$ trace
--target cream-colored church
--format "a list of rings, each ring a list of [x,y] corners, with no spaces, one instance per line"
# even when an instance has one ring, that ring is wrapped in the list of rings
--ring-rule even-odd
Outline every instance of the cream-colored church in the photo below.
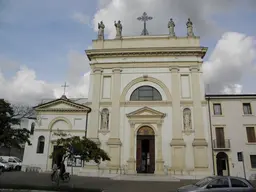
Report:
[[[89,95],[87,100],[70,100],[65,97],[39,105],[35,109],[37,113],[37,119],[34,123],[34,132],[31,137],[32,146],[26,146],[23,163],[25,165],[31,165],[39,167],[44,171],[50,171],[52,164],[49,154],[54,150],[57,137],[53,133],[57,131],[64,131],[71,135],[86,136],[99,144],[111,157],[111,162],[103,162],[99,167],[92,162],[88,163],[80,162],[78,158],[73,164],[73,171],[79,174],[92,175],[101,169],[101,173],[114,174],[124,172],[128,174],[143,173],[166,174],[166,173],[188,175],[212,175],[211,151],[208,145],[210,140],[207,105],[205,98],[204,85],[202,77],[202,65],[207,48],[200,45],[200,38],[194,35],[191,20],[187,21],[187,36],[183,37],[176,36],[173,23],[169,21],[169,35],[148,35],[145,27],[141,35],[127,37],[122,35],[122,28],[121,23],[116,23],[116,39],[104,39],[104,23],[99,23],[98,40],[93,40],[92,49],[86,50],[86,54],[90,61],[91,70]]]

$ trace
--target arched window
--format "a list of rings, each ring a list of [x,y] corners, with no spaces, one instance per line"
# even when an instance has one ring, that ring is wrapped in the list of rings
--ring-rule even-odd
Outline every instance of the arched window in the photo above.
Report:
[[[34,133],[35,125],[34,121],[31,125],[31,127],[30,134],[33,135]]]
[[[40,154],[44,153],[45,138],[44,136],[40,136],[38,139],[37,149],[37,153],[41,153]]]
[[[130,100],[133,101],[161,101],[162,99],[162,97],[158,90],[153,87],[149,86],[142,86],[134,90],[132,94],[131,95]]]

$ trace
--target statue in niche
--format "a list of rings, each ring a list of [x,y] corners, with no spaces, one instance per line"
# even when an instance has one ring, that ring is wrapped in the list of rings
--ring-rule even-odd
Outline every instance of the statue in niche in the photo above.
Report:
[[[174,28],[175,28],[175,24],[172,18],[171,18],[168,24],[169,31],[169,35],[175,37],[175,33]]]
[[[184,130],[191,130],[192,129],[191,122],[191,110],[189,108],[185,108],[183,111],[183,118]]]
[[[122,25],[120,19],[116,24],[116,20],[114,23],[115,28],[116,26],[116,38],[121,38],[122,36]]]
[[[104,30],[105,26],[102,20],[99,24],[98,22],[98,39],[104,39]]]
[[[109,122],[109,110],[105,108],[105,109],[102,110],[101,117],[101,129],[106,130],[108,130]]]
[[[194,35],[193,28],[193,24],[191,20],[190,19],[189,17],[188,20],[186,24],[187,26],[187,36],[189,37],[193,37]]]

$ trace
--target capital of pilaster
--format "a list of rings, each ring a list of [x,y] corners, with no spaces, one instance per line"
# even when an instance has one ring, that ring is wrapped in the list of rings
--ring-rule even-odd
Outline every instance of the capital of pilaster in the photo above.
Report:
[[[97,74],[101,74],[103,71],[103,69],[101,68],[94,68],[93,71],[93,73]]]
[[[174,67],[170,67],[169,70],[173,73],[178,73],[180,71],[179,67],[173,66]]]
[[[200,68],[198,67],[190,67],[190,71],[193,73],[199,72],[200,70]]]
[[[163,121],[161,120],[159,121],[157,121],[157,127],[158,129],[162,128],[162,125]]]
[[[135,127],[135,122],[131,121],[129,121],[130,127],[133,128]]]
[[[121,73],[122,71],[122,69],[120,68],[113,68],[112,71],[114,73]]]

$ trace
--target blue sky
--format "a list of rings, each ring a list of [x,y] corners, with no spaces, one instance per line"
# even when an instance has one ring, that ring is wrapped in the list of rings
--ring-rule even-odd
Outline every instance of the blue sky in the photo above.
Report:
[[[70,0],[46,0],[42,1],[36,0],[0,0],[0,69],[6,82],[11,81],[19,70],[21,65],[26,67],[35,73],[35,80],[55,85],[69,81],[71,70],[73,76],[81,76],[88,71],[88,66],[80,67],[87,64],[86,57],[83,51],[91,45],[91,40],[96,38],[97,34],[95,27],[100,20],[103,20],[106,26],[106,33],[110,38],[113,31],[112,21],[121,19],[124,26],[124,35],[139,35],[143,24],[135,21],[136,17],[145,10],[155,18],[149,24],[149,31],[153,34],[169,32],[166,26],[169,18],[173,17],[176,22],[176,35],[185,35],[185,23],[187,18],[190,17],[194,23],[196,34],[202,36],[201,44],[210,48],[204,61],[208,61],[217,43],[225,33],[234,32],[240,33],[246,36],[255,36],[256,28],[255,22],[256,14],[256,3],[250,0],[240,1],[219,0],[215,1],[205,0],[206,1],[196,0],[189,4],[185,1],[170,0],[170,2],[163,0],[150,0],[143,6],[146,1],[140,0],[78,0],[74,1]],[[251,92],[255,89],[249,82],[255,78],[255,73],[246,73],[239,74],[228,84],[242,84],[244,92]],[[217,69],[207,69],[217,74],[219,70],[223,71],[220,65]],[[243,64],[236,70],[242,70],[243,66],[248,65],[251,60]],[[215,86],[223,88],[224,85],[219,82]],[[239,42],[235,45],[242,48],[243,42]],[[243,51],[246,52],[253,47],[249,46]],[[76,61],[76,56],[78,56],[79,64],[74,64]],[[213,66],[216,59],[209,63]],[[221,58],[226,61],[223,57],[229,54],[223,54]],[[76,65],[81,70],[75,71]],[[242,58],[240,63],[244,62]],[[2,97],[8,97],[3,94]],[[222,63],[223,66],[228,64]],[[228,67],[232,68],[232,64]]]
[[[85,49],[87,48],[95,34],[92,28],[77,22],[72,17],[75,11],[84,12],[89,15],[93,15],[93,12],[96,8],[95,1],[89,1],[89,4],[84,1],[76,1],[76,5],[67,0],[55,1],[55,3],[49,3],[52,1],[36,1],[26,0],[20,1],[10,0],[9,2],[5,1],[2,21],[0,32],[0,39],[1,43],[0,48],[1,55],[2,55],[34,69],[37,73],[37,78],[49,81],[65,81],[65,75],[68,66],[67,55],[70,50],[75,50],[83,54]]]

